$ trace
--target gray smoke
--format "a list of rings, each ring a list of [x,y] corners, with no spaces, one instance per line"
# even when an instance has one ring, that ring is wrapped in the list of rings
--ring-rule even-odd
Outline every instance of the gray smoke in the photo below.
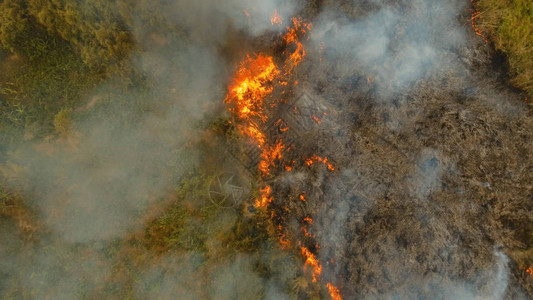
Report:
[[[506,159],[522,161],[511,171],[515,175],[532,164],[519,158],[518,154],[495,145],[504,141],[511,149],[523,143],[504,124],[509,118],[528,123],[525,106],[520,103],[520,96],[497,83],[495,78],[487,75],[490,58],[489,48],[468,29],[468,1],[424,1],[345,1],[341,4],[326,1],[313,26],[309,43],[312,48],[302,81],[310,81],[308,94],[327,100],[334,109],[335,118],[324,117],[322,128],[316,128],[313,139],[325,141],[316,148],[336,161],[343,174],[313,174],[309,178],[320,188],[310,210],[318,212],[311,232],[316,233],[327,280],[340,280],[341,289],[349,298],[380,299],[504,299],[517,284],[509,284],[508,259],[502,251],[491,252],[494,245],[482,232],[490,232],[496,241],[507,240],[506,234],[488,224],[502,221],[487,211],[488,198],[494,199],[494,182],[500,182],[498,194],[508,193],[518,207],[530,196],[525,185],[518,191],[503,186],[504,178],[495,179],[491,174],[507,168],[502,166],[484,169],[481,175],[471,171],[487,162],[487,153],[506,153]],[[529,176],[522,173],[515,181],[526,182]],[[504,196],[498,197],[497,203],[513,202]]]
[[[457,49],[466,43],[465,27],[457,22],[457,17],[465,8],[465,1],[443,2],[416,0],[404,5],[404,9],[399,9],[393,5],[387,5],[380,1],[374,1],[376,5],[373,11],[355,19],[336,10],[323,12],[315,23],[311,38],[314,47],[327,44],[324,55],[334,54],[343,62],[338,72],[357,73],[369,78],[377,86],[377,101],[389,101],[403,93],[420,79],[435,76],[440,76],[456,69],[458,62]]]
[[[301,13],[313,20],[313,28],[306,43],[308,55],[295,76],[311,96],[323,98],[334,113],[324,118],[322,127],[305,133],[312,141],[301,147],[306,155],[318,149],[333,160],[338,170],[334,173],[324,169],[298,170],[275,178],[275,184],[292,191],[310,190],[307,206],[293,203],[286,222],[298,231],[302,217],[312,213],[315,221],[309,229],[320,245],[318,256],[324,265],[323,278],[338,285],[346,299],[504,299],[514,283],[505,250],[493,250],[494,244],[506,238],[501,223],[492,230],[501,206],[493,204],[509,193],[516,208],[526,198],[523,188],[510,193],[512,175],[525,173],[526,158],[508,166],[491,165],[502,177],[493,178],[481,165],[497,159],[496,152],[513,159],[531,143],[526,132],[523,144],[512,140],[511,126],[529,124],[515,93],[493,85],[493,80],[471,70],[474,66],[487,63],[486,53],[473,46],[463,16],[469,1],[343,1],[342,5],[330,1],[255,1],[177,0],[156,15],[168,25],[168,32],[154,34],[143,20],[133,18],[131,31],[142,50],[130,57],[147,86],[117,91],[113,79],[92,90],[83,107],[73,110],[77,117],[68,135],[36,141],[10,152],[2,172],[11,188],[31,197],[28,206],[35,210],[46,236],[41,243],[31,244],[15,234],[13,225],[0,220],[0,296],[20,295],[16,288],[22,281],[27,288],[26,298],[53,299],[91,298],[115,290],[111,282],[121,270],[136,271],[129,283],[132,298],[189,299],[291,299],[310,295],[301,290],[313,290],[312,285],[301,279],[302,267],[296,257],[267,243],[255,253],[222,253],[230,247],[218,236],[230,234],[242,211],[217,212],[218,223],[195,216],[191,226],[197,234],[207,236],[207,256],[191,251],[156,254],[142,252],[132,236],[144,234],[149,208],[161,202],[191,170],[211,168],[205,164],[227,164],[224,150],[202,158],[203,149],[194,148],[200,143],[218,145],[215,137],[204,133],[205,124],[222,115],[221,107],[235,62],[257,38],[266,45],[263,35],[284,30],[293,14]],[[123,244],[133,247],[131,256],[143,262],[138,264],[119,258]],[[285,21],[284,26],[272,26],[269,20],[275,9]],[[192,207],[199,197],[192,195],[187,200]],[[496,144],[510,145],[510,150],[495,148]],[[288,197],[276,200],[288,204]]]
[[[158,22],[168,25],[168,32],[154,31],[152,25],[133,15],[130,30],[142,51],[133,54],[131,58],[136,72],[143,75],[143,87],[117,89],[122,83],[110,79],[89,93],[84,105],[71,111],[77,116],[70,131],[59,138],[52,137],[32,142],[9,153],[2,174],[11,188],[27,196],[39,219],[39,225],[46,233],[40,245],[24,246],[26,242],[13,233],[16,229],[2,223],[1,274],[0,296],[21,295],[17,288],[22,281],[27,289],[21,292],[28,298],[51,299],[73,299],[107,294],[100,289],[107,284],[121,262],[114,256],[116,244],[144,227],[149,208],[169,195],[186,173],[200,165],[199,150],[191,147],[203,133],[202,126],[220,112],[229,73],[233,65],[221,56],[221,48],[243,35],[258,36],[269,30],[283,30],[283,26],[272,27],[270,19],[275,10],[287,22],[297,7],[294,1],[172,1],[165,11],[157,12]],[[223,263],[215,270],[198,270],[205,258],[193,253],[164,257],[159,264],[146,266],[135,292],[140,297],[198,299],[198,294],[221,300],[240,295],[249,299],[260,294],[276,297],[285,294],[275,282],[270,283],[267,291],[263,288],[264,280],[251,270],[253,260],[242,255]],[[205,224],[199,225],[203,230],[227,234],[236,221],[235,217],[221,218],[215,230]],[[211,287],[207,294],[197,285],[203,274],[212,274],[203,282]],[[147,15],[146,3],[140,2],[138,10]],[[215,235],[211,243],[220,243]]]

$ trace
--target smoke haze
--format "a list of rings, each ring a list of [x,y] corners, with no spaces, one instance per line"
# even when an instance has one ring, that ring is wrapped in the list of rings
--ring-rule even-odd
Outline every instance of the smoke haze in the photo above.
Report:
[[[228,210],[213,206],[205,195],[212,181],[203,186],[190,174],[207,173],[206,177],[233,171],[253,183],[257,178],[236,166],[212,124],[219,119],[231,119],[223,103],[237,61],[249,51],[275,53],[275,40],[296,14],[308,19],[314,26],[304,41],[308,54],[291,79],[298,82],[293,98],[306,94],[329,111],[322,124],[305,130],[305,143],[295,144],[295,152],[303,158],[315,153],[330,157],[338,170],[331,172],[322,166],[277,175],[274,179],[274,207],[283,212],[283,225],[298,236],[302,219],[311,214],[315,222],[309,227],[319,245],[317,255],[323,264],[323,280],[335,283],[346,299],[526,299],[508,251],[520,245],[519,238],[509,235],[508,223],[529,218],[533,170],[531,121],[518,93],[499,82],[491,61],[492,50],[475,36],[468,26],[469,1],[266,1],[178,1],[167,1],[164,11],[151,11],[167,29],[156,32],[148,22],[132,13],[128,25],[140,49],[128,58],[146,86],[127,89],[136,82],[125,83],[120,90],[113,78],[95,88],[86,97],[84,106],[71,112],[76,115],[71,131],[57,139],[50,137],[10,149],[0,172],[10,188],[29,198],[26,204],[39,220],[31,224],[39,238],[24,237],[10,221],[0,220],[0,295],[5,298],[54,299],[113,297],[172,299],[279,299],[328,298],[326,292],[306,278],[301,257],[274,244],[263,232],[257,212],[237,206]],[[166,234],[161,249],[146,245],[161,232]],[[283,26],[272,26],[270,18],[276,10],[285,22]],[[308,202],[288,201],[304,190]],[[141,1],[132,11],[145,11],[149,5]],[[200,192],[186,194],[187,184],[197,187]],[[246,248],[255,243],[262,245],[252,250]],[[173,200],[186,208],[175,209]],[[116,283],[124,277],[125,285]]]

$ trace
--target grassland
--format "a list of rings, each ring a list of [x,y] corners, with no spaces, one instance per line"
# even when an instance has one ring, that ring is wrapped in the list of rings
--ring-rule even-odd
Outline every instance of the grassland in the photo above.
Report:
[[[37,298],[45,293],[53,293],[55,286],[43,286],[55,272],[62,275],[58,278],[67,278],[75,275],[82,279],[72,284],[80,286],[80,298],[105,298],[111,295],[117,299],[158,295],[164,299],[171,290],[162,278],[179,278],[177,286],[182,283],[191,290],[199,290],[199,296],[206,298],[217,289],[209,290],[209,281],[223,282],[224,273],[244,268],[249,269],[245,275],[253,279],[251,287],[247,287],[245,278],[237,278],[238,285],[233,289],[247,299],[260,299],[266,294],[266,285],[272,278],[287,284],[280,288],[297,299],[319,298],[321,292],[302,271],[300,257],[279,249],[270,218],[259,213],[245,216],[242,208],[223,209],[211,203],[206,194],[209,179],[207,175],[221,170],[206,172],[191,172],[187,179],[173,182],[175,189],[148,207],[149,216],[139,219],[138,229],[123,237],[87,248],[61,242],[51,236],[34,204],[36,196],[10,188],[8,181],[18,179],[18,174],[25,171],[22,167],[7,163],[8,148],[23,148],[26,143],[44,140],[61,143],[60,135],[67,135],[70,127],[79,117],[97,124],[105,111],[113,110],[126,123],[133,123],[135,112],[156,111],[146,100],[156,94],[129,63],[127,58],[135,49],[127,42],[121,51],[101,46],[107,39],[100,41],[90,33],[85,43],[79,43],[75,34],[70,35],[55,24],[47,24],[44,17],[39,24],[13,31],[21,34],[12,39],[8,34],[4,47],[0,42],[0,160],[0,235],[14,234],[31,251],[16,253],[13,260],[23,266],[39,259],[41,253],[58,252],[45,256],[64,263],[57,270],[52,267],[35,273],[11,272],[7,278],[5,287],[0,284],[0,294],[10,298]],[[529,0],[480,0],[477,6],[482,15],[476,20],[498,49],[508,55],[513,84],[529,93],[529,99],[533,98],[533,3]],[[515,225],[524,229],[516,231],[527,244],[524,250],[511,253],[511,257],[521,265],[532,265],[533,229],[522,224]],[[234,138],[232,128],[225,119],[215,120],[205,136],[227,136]],[[203,167],[217,165],[214,153],[219,150],[216,143],[210,143],[211,148],[200,154]],[[108,274],[95,277],[92,266],[83,266],[84,261],[102,262],[112,266]],[[101,90],[97,105],[91,106],[91,92],[95,89]],[[107,73],[94,66],[106,65],[110,62],[120,62]],[[23,1],[9,0],[0,9],[9,12],[9,5]],[[35,278],[34,290],[28,288],[25,279]],[[30,7],[35,10],[42,1],[26,1],[33,3]],[[158,19],[148,16],[140,16],[156,24]],[[106,49],[109,56],[101,55],[101,48]],[[97,26],[108,28],[116,28],[103,23]],[[119,114],[125,111],[131,113],[126,118]],[[12,17],[29,15],[24,11]],[[24,24],[15,19],[9,24]],[[143,282],[142,288],[134,289],[139,282]],[[29,29],[47,27],[39,32]],[[513,217],[512,212],[505,211],[505,216]],[[9,272],[0,270],[0,278]],[[94,13],[98,20],[103,13]],[[26,21],[37,22],[33,16]],[[490,159],[495,165],[500,159]],[[170,43],[180,37],[169,38]],[[484,199],[489,197],[472,197],[476,199]],[[86,31],[92,30],[92,24]]]
[[[477,21],[482,31],[486,33],[497,49],[505,53],[508,57],[510,72],[512,78],[511,83],[517,87],[526,91],[529,95],[530,103],[533,96],[533,2],[529,0],[480,0],[477,4],[480,13]]]

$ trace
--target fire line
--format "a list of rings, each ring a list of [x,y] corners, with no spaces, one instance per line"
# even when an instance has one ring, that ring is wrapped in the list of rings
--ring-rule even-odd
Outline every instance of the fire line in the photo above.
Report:
[[[286,60],[281,64],[276,64],[274,58],[260,53],[256,55],[247,55],[245,59],[239,63],[239,67],[229,88],[224,103],[229,105],[229,111],[233,114],[238,131],[260,150],[260,160],[258,164],[259,175],[264,179],[271,175],[271,170],[281,165],[285,171],[290,172],[293,168],[295,162],[291,160],[290,165],[282,164],[283,158],[283,149],[287,151],[291,148],[285,145],[283,139],[279,139],[274,142],[270,141],[268,132],[263,128],[270,117],[266,108],[271,107],[285,100],[280,99],[267,105],[266,100],[270,99],[276,85],[287,86],[290,81],[285,78],[292,73],[293,69],[301,63],[306,54],[305,49],[299,38],[313,27],[299,18],[292,17],[292,26],[286,27],[287,31],[283,37],[288,49],[295,49],[291,51],[285,51]],[[316,255],[299,242],[301,255],[305,258],[305,266],[311,267],[313,283],[318,281],[322,273],[322,266]],[[260,195],[255,201],[255,208],[269,210],[270,204],[274,199],[272,187],[266,183],[260,191]],[[316,162],[322,163],[332,172],[336,168],[330,163],[327,157],[321,157],[315,155],[305,160],[305,165],[309,166]],[[278,229],[278,237],[282,248],[286,249],[292,244],[288,235],[284,231],[280,223]],[[338,288],[328,282],[327,289],[332,299],[337,300],[342,299]],[[313,220],[308,216],[303,220],[307,223],[302,228],[306,239],[315,239],[314,235],[310,234],[306,226],[312,224]],[[283,20],[276,10],[271,19],[272,25],[281,25]],[[288,126],[282,125],[278,119],[279,132],[283,133],[289,130]],[[299,197],[302,202],[306,201],[303,193]],[[315,116],[314,120],[320,125],[321,121]],[[269,214],[274,217],[275,213],[272,209]],[[294,85],[299,84],[295,80]],[[314,248],[319,249],[318,244]]]

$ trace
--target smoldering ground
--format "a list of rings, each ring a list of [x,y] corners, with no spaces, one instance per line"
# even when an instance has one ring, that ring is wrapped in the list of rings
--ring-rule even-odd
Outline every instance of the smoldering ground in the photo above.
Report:
[[[350,298],[405,299],[432,298],[446,299],[461,298],[527,298],[517,283],[521,270],[509,263],[504,253],[516,253],[524,241],[520,236],[508,236],[508,226],[527,226],[529,219],[521,210],[531,211],[531,171],[532,166],[530,120],[520,94],[514,94],[497,80],[502,72],[491,64],[492,51],[464,25],[464,16],[469,14],[467,3],[460,1],[441,2],[427,1],[394,2],[380,1],[345,2],[341,4],[325,3],[322,11],[315,20],[309,43],[313,48],[299,74],[311,84],[311,93],[335,106],[339,116],[328,129],[316,130],[314,140],[327,142],[316,148],[332,158],[343,172],[311,177],[321,182],[312,206],[318,220],[310,230],[318,236],[322,261],[334,259],[335,263],[326,265],[326,277],[341,286],[341,291]],[[494,251],[495,245],[504,245],[504,250]]]
[[[194,216],[168,232],[160,224],[191,211],[176,209],[146,226],[147,215],[155,207],[165,212],[169,203],[162,201],[179,181],[187,179],[191,170],[208,169],[206,162],[224,165],[223,150],[202,125],[225,113],[222,104],[237,56],[245,54],[241,46],[269,41],[262,34],[271,32],[270,15],[276,9],[285,21],[298,12],[314,23],[306,47],[308,54],[295,76],[313,98],[320,98],[337,113],[306,134],[309,140],[295,149],[304,156],[318,150],[335,160],[336,173],[319,167],[275,178],[279,208],[290,207],[284,190],[297,187],[310,192],[306,207],[292,209],[285,222],[295,224],[311,211],[316,222],[309,228],[317,238],[325,279],[336,283],[346,299],[488,298],[505,299],[526,298],[513,257],[524,242],[509,229],[530,221],[532,169],[530,119],[516,92],[499,83],[490,60],[494,53],[468,29],[468,1],[328,1],[304,3],[288,1],[171,1],[163,11],[152,11],[168,25],[167,31],[149,31],[150,25],[132,15],[130,30],[144,51],[131,57],[147,81],[147,90],[116,90],[112,83],[102,85],[87,97],[88,111],[80,111],[68,136],[33,141],[21,149],[12,149],[2,169],[10,188],[28,196],[27,204],[39,218],[33,225],[43,232],[40,240],[28,242],[15,233],[17,227],[7,221],[2,223],[2,294],[7,297],[50,298],[96,297],[106,295],[148,298],[214,299],[255,298],[279,299],[326,295],[303,278],[298,256],[265,245],[248,254],[243,241],[266,237],[238,226],[258,221],[237,210],[218,210],[211,214]],[[159,253],[143,243],[159,240],[160,232],[170,234]],[[204,205],[202,196],[189,196],[184,202],[193,207]],[[171,252],[172,238],[185,252]],[[182,241],[183,232],[193,233],[189,242]],[[147,9],[140,1],[137,10]],[[226,253],[229,244],[235,253]],[[125,285],[115,284],[125,277]]]

